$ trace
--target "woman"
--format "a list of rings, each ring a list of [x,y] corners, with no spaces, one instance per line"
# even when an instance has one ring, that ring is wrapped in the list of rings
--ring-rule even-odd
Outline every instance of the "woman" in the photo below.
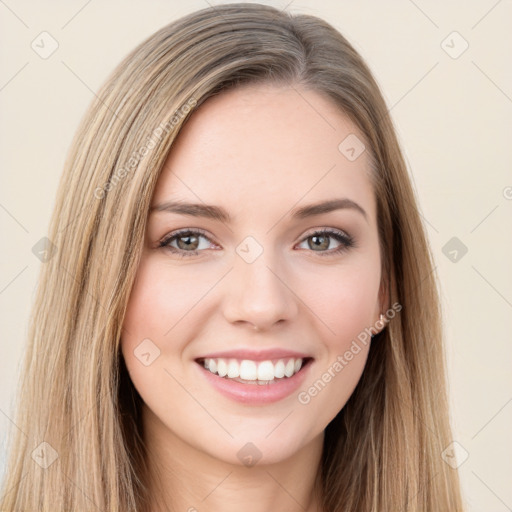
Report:
[[[462,511],[456,472],[440,456],[451,441],[447,407],[439,307],[431,257],[404,161],[381,93],[361,57],[333,27],[313,16],[287,14],[259,4],[229,4],[196,12],[161,29],[129,54],[107,81],[80,126],[65,166],[49,237],[55,249],[43,269],[33,315],[10,462],[0,510],[107,510],[111,511],[200,510],[374,511]]]

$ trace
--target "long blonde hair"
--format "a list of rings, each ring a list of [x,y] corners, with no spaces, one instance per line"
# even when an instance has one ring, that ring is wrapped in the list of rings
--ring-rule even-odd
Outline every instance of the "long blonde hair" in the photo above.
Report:
[[[347,404],[326,428],[321,470],[324,512],[347,511],[462,511],[457,472],[442,461],[441,452],[451,443],[439,303],[432,258],[408,174],[384,100],[375,81],[361,57],[341,34],[326,22],[311,15],[295,15],[258,4],[226,4],[195,12],[162,28],[132,51],[110,76],[83,118],[66,161],[48,236],[55,247],[43,265],[32,315],[18,399],[9,460],[0,506],[1,511],[33,510],[59,512],[74,510],[143,511],[148,505],[145,451],[141,433],[140,398],[128,376],[119,345],[124,315],[139,261],[148,212],[155,185],[170,148],[191,111],[212,96],[237,85],[260,82],[305,87],[327,96],[356,124],[366,138],[373,161],[372,178],[377,201],[379,233],[390,303],[399,302],[403,309],[373,341],[362,378]]]

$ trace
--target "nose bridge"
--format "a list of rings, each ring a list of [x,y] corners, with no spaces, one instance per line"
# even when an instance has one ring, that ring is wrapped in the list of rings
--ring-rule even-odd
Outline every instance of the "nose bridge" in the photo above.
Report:
[[[264,247],[252,237],[247,237],[236,249],[237,254],[234,260],[234,267],[230,277],[230,282],[226,298],[224,314],[230,322],[247,322],[261,329],[265,329],[282,320],[290,320],[297,312],[297,305],[293,294],[284,283],[286,282],[285,276],[279,275],[279,269],[283,268],[278,259],[279,257],[271,247]]]

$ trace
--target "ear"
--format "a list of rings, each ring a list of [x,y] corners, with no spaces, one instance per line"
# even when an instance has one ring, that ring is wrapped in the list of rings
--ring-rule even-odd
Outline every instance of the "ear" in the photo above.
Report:
[[[378,296],[380,308],[380,313],[384,314],[390,307],[389,284],[386,276],[382,276],[381,283]]]
[[[378,295],[378,302],[376,314],[375,325],[379,326],[378,334],[386,327],[388,319],[386,317],[385,312],[389,309],[390,305],[389,291],[389,287],[387,279],[382,277]],[[382,323],[380,320],[382,317]]]

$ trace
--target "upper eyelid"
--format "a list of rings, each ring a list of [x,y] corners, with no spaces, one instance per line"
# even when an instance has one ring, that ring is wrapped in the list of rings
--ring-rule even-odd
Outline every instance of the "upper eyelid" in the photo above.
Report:
[[[309,231],[304,235],[302,239],[307,238],[312,235],[318,233],[325,233],[327,234],[332,233],[337,234],[351,238],[351,236],[347,231],[337,228],[323,227],[321,228],[314,228],[310,231]]]

